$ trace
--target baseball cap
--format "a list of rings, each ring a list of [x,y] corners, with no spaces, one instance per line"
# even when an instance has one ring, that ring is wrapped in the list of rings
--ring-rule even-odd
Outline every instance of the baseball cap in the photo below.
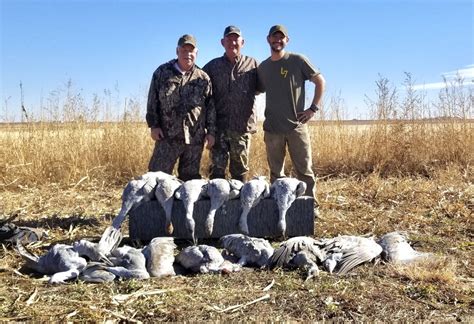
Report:
[[[277,32],[280,32],[284,34],[284,36],[288,37],[288,32],[285,26],[281,25],[275,25],[270,28],[268,36],[270,36]]]
[[[241,36],[241,32],[239,28],[235,26],[231,25],[229,26],[227,26],[224,31],[224,37],[225,37],[231,34],[236,34],[240,36]]]
[[[187,44],[194,46],[192,47],[197,47],[197,43],[195,37],[189,34],[184,34],[186,35],[181,36],[178,41],[178,46],[181,47]]]

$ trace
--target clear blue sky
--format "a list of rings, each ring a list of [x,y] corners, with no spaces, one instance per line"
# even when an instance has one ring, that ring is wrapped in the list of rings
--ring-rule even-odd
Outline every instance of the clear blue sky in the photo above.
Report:
[[[246,42],[242,53],[256,57],[260,62],[270,55],[266,38],[270,25],[283,24],[288,27],[290,39],[287,50],[304,54],[321,70],[328,84],[326,98],[340,95],[345,101],[350,118],[365,118],[369,114],[364,102],[365,95],[373,97],[379,74],[389,79],[397,86],[401,86],[405,72],[410,72],[418,84],[435,85],[442,81],[442,76],[459,71],[471,82],[474,78],[473,29],[473,1],[469,0],[306,0],[242,1],[212,0],[202,1],[174,0],[153,1],[71,0],[1,0],[1,102],[0,122],[7,106],[10,116],[19,110],[20,96],[19,82],[23,84],[25,106],[34,112],[53,90],[63,88],[69,78],[89,103],[94,93],[102,95],[107,88],[122,98],[145,98],[152,73],[161,64],[175,57],[176,42],[180,35],[190,32],[196,36],[199,49],[197,64],[202,66],[211,59],[224,54],[220,42],[224,28],[231,24],[240,26]]]

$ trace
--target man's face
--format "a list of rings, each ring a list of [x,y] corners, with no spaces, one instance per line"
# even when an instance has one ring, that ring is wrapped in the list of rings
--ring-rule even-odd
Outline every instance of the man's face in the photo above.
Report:
[[[279,52],[283,50],[288,42],[289,39],[283,33],[278,31],[267,37],[267,40],[270,46],[272,51],[277,52]]]
[[[177,48],[178,63],[181,69],[186,71],[190,70],[193,66],[197,56],[198,49],[193,46],[189,44],[185,44],[184,46],[178,47]]]
[[[221,40],[221,42],[222,46],[226,49],[225,50],[226,55],[230,58],[234,58],[240,55],[241,49],[243,47],[244,43],[244,39],[240,36],[236,34],[230,34],[226,36]]]

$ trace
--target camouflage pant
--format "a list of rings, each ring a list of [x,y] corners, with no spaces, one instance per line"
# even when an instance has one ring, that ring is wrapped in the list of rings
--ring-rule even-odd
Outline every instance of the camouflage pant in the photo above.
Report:
[[[216,135],[216,141],[211,152],[211,158],[210,177],[211,179],[218,178],[225,178],[226,170],[229,161],[229,171],[232,178],[245,181],[249,169],[248,164],[248,160],[250,148],[250,134],[246,133],[242,134],[231,131],[219,131]]]
[[[184,141],[164,139],[165,140],[156,141],[153,153],[148,166],[149,171],[160,171],[172,174],[175,164],[179,158],[178,173],[178,178],[184,181],[201,178],[200,172],[200,164],[203,148],[203,144],[185,144]]]

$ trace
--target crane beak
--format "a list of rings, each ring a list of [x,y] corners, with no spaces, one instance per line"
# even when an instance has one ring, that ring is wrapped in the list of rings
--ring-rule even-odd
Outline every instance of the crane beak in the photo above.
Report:
[[[305,282],[318,276],[319,276],[319,270],[316,266],[316,268],[313,267],[308,270],[308,275],[306,279],[305,278]]]
[[[167,234],[169,235],[173,234],[174,230],[174,228],[171,222],[168,225],[167,223],[166,230]]]
[[[108,266],[114,266],[114,264],[102,253],[100,253],[100,257],[99,260],[104,263]]]

